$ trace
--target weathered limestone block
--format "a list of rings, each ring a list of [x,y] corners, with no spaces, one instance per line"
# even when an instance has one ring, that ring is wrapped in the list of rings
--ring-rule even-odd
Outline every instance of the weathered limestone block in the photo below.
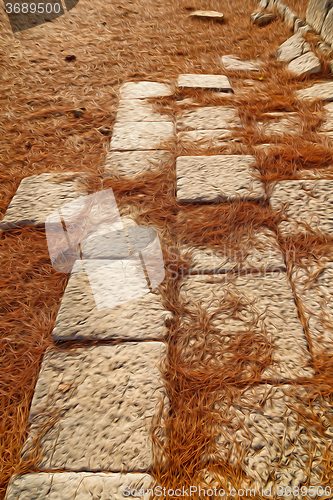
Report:
[[[271,113],[267,113],[263,116],[268,119],[267,121],[259,120],[258,124],[262,133],[266,135],[275,136],[287,135],[300,134],[301,130],[301,117],[296,113],[273,112]]]
[[[256,199],[264,197],[265,194],[263,184],[255,179],[255,158],[249,155],[217,155],[217,156],[177,157],[177,197],[180,202],[211,202],[220,199],[232,200],[241,198],[246,199]]]
[[[112,151],[107,154],[104,174],[107,176],[115,176],[122,175],[131,177],[135,177],[149,171],[157,171],[164,168],[167,165],[171,163],[173,157],[171,152],[164,150],[159,150],[157,151],[121,151],[123,152]]]
[[[162,342],[138,342],[113,345],[107,345],[77,348],[68,350],[50,349],[45,355],[33,399],[30,412],[31,430],[23,452],[26,458],[33,450],[33,443],[40,438],[42,457],[39,464],[40,469],[62,469],[76,471],[146,472],[152,465],[152,445],[150,437],[152,420],[165,393],[159,366],[164,359],[166,348]],[[41,427],[45,428],[51,415],[57,416],[56,420],[42,437]]]
[[[221,61],[223,66],[226,70],[233,71],[259,71],[262,67],[262,63],[257,61],[242,61],[239,57],[232,55],[226,55],[221,57]]]
[[[191,150],[194,148],[203,152],[209,148],[219,148],[228,144],[229,144],[232,137],[231,131],[226,129],[217,129],[213,130],[201,130],[185,131],[177,133],[177,141],[183,148]]]
[[[83,472],[77,473],[70,472],[60,473],[40,473],[31,473],[20,476],[14,476],[9,484],[5,500],[93,500],[97,499],[106,500],[111,497],[115,500],[123,500],[126,492],[135,490],[138,494],[130,497],[144,500],[148,500],[149,496],[146,491],[151,488],[154,482],[152,477],[147,474],[142,474],[90,473]],[[140,490],[146,494],[140,495]]]
[[[329,101],[333,101],[333,82],[323,82],[325,83],[316,84],[309,88],[296,91],[296,97],[300,99],[319,100]]]
[[[120,99],[134,99],[153,98],[157,98],[172,95],[172,90],[170,86],[163,83],[144,81],[139,82],[128,82],[123,85],[120,89]]]
[[[233,281],[229,276],[192,276],[184,280],[181,286],[180,298],[186,306],[196,312],[198,304],[204,309],[212,319],[211,324],[220,331],[222,335],[237,339],[237,335],[241,332],[253,332],[261,335],[274,344],[272,354],[273,364],[263,371],[261,378],[274,380],[295,379],[299,377],[311,377],[314,371],[307,366],[310,359],[306,340],[302,325],[298,317],[297,310],[291,287],[282,273],[275,276],[236,276]],[[239,305],[235,312],[235,304]]]
[[[204,107],[186,111],[179,116],[176,122],[177,130],[180,131],[188,129],[200,130],[204,130],[227,129],[237,127],[241,125],[237,108],[219,106],[214,107]]]
[[[187,74],[185,75],[180,75],[178,79],[178,87],[183,88],[191,88],[208,89],[227,92],[234,92],[228,78],[224,75],[217,75],[195,74]]]
[[[117,150],[121,151],[138,150],[150,150],[161,149],[162,144],[174,137],[174,127],[173,123],[165,122],[130,122],[126,123],[117,121],[114,127],[113,134],[111,141],[110,149],[114,151]]]
[[[285,10],[283,16],[285,24],[290,28],[293,29],[294,27],[294,25],[297,19],[297,17],[295,13],[291,11],[292,10],[288,7],[287,6]]]
[[[314,28],[317,33],[320,33],[323,26],[324,21],[328,11],[333,4],[332,0],[310,0],[308,6],[306,14],[306,21]]]
[[[294,59],[309,51],[311,46],[305,41],[304,37],[297,33],[291,37],[287,40],[278,48],[277,53],[277,60],[283,62],[289,62]]]
[[[326,114],[326,116],[325,120],[322,125],[321,129],[322,131],[328,133],[330,136],[333,132],[333,103],[326,104],[328,105],[323,106],[323,108]]]
[[[288,66],[288,70],[298,76],[309,74],[313,74],[321,72],[321,63],[318,57],[312,52],[308,52],[290,62]]]
[[[121,99],[118,106],[117,117],[117,122],[171,122],[173,121],[172,117],[166,114],[161,114],[155,111],[152,104],[142,99]]]

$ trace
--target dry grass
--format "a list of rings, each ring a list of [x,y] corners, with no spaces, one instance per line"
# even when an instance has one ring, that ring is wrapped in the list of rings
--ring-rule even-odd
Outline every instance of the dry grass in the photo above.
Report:
[[[266,61],[261,77],[234,72],[227,73],[237,93],[220,97],[211,92],[190,91],[156,102],[171,114],[182,108],[181,97],[191,97],[200,104],[223,103],[238,106],[246,129],[234,133],[238,141],[224,148],[210,149],[209,154],[246,152],[255,155],[258,161],[258,174],[266,183],[280,179],[297,178],[306,170],[327,169],[332,160],[332,146],[314,130],[323,118],[320,103],[307,106],[294,100],[293,90],[307,86],[329,76],[328,61],[322,57],[323,73],[298,80],[287,74],[274,58],[275,49],[291,34],[279,19],[263,29],[250,24],[249,15],[257,6],[254,1],[235,0],[222,3],[218,0],[132,1],[113,3],[81,1],[71,13],[43,26],[12,35],[4,12],[0,13],[2,28],[0,51],[4,65],[1,103],[0,172],[0,213],[4,213],[22,178],[39,173],[61,171],[86,171],[93,175],[90,191],[113,188],[120,210],[133,205],[140,222],[154,225],[162,236],[165,248],[173,246],[181,239],[196,245],[205,244],[214,248],[249,230],[265,226],[275,230],[278,217],[265,204],[249,203],[180,207],[175,198],[175,173],[173,164],[160,173],[148,173],[136,181],[118,178],[102,180],[103,165],[116,113],[118,87],[124,82],[131,80],[175,81],[180,73],[220,73],[219,55],[228,54]],[[171,400],[171,412],[166,422],[168,437],[165,452],[169,463],[167,469],[157,462],[154,473],[162,485],[186,485],[200,481],[203,473],[202,454],[212,452],[214,437],[224,416],[212,410],[214,402],[244,385],[243,372],[250,367],[253,384],[270,360],[270,347],[263,338],[254,335],[242,336],[226,348],[231,358],[227,367],[216,362],[216,353],[226,352],[223,337],[213,329],[204,311],[191,327],[182,328],[178,320],[184,312],[178,300],[179,281],[171,280],[163,285],[162,290],[167,306],[176,313],[169,335],[169,360],[166,372],[168,393]],[[43,353],[51,343],[51,332],[68,277],[53,270],[48,257],[44,231],[29,228],[2,233],[0,242],[1,276],[1,350],[2,364],[0,397],[1,413],[1,475],[0,498],[4,494],[10,477],[19,466],[21,448],[26,436],[28,412]],[[256,121],[269,111],[297,111],[302,118],[302,136],[290,136],[265,155],[254,147],[268,140],[256,129]],[[316,361],[316,377],[311,383],[319,395],[329,397],[332,393],[332,360],[328,357]],[[226,20],[224,24],[187,19],[190,10],[203,8],[224,11]],[[232,467],[225,463],[216,466],[226,479],[237,483],[243,475],[241,464]],[[308,240],[289,243],[297,246],[297,252],[308,254],[328,243]],[[289,0],[290,7],[300,13],[304,11],[305,1]],[[182,359],[182,350],[192,341],[196,347],[189,358]],[[175,154],[196,154],[196,149],[180,149],[171,145]],[[79,118],[74,117],[72,109],[86,107],[85,113]],[[167,268],[178,270],[178,260],[167,261]],[[65,62],[67,54],[75,54],[76,61]],[[332,461],[328,452],[327,468]],[[251,86],[243,80],[251,79]]]

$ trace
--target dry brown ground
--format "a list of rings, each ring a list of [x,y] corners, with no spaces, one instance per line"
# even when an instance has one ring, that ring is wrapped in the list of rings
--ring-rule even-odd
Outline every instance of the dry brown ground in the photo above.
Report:
[[[4,214],[22,178],[39,173],[61,171],[87,171],[95,175],[90,185],[91,191],[112,187],[120,207],[134,204],[142,220],[155,225],[164,234],[166,246],[182,238],[195,244],[205,243],[213,247],[246,230],[264,225],[276,228],[276,216],[266,206],[253,203],[234,205],[191,206],[182,209],[182,216],[175,220],[180,208],[175,198],[175,174],[173,166],[158,174],[148,173],[137,182],[121,179],[102,181],[101,175],[110,135],[97,129],[102,126],[112,130],[117,104],[117,91],[121,83],[132,80],[174,81],[180,73],[220,73],[219,56],[231,53],[246,58],[259,58],[269,63],[252,90],[238,73],[229,73],[235,89],[248,90],[243,95],[223,98],[223,102],[237,103],[247,127],[242,139],[247,151],[257,156],[260,174],[264,181],[297,177],[301,171],[327,167],[333,161],[331,145],[313,130],[322,121],[321,104],[307,106],[295,101],[292,91],[329,76],[328,63],[324,59],[322,74],[297,80],[289,75],[275,62],[274,51],[291,33],[279,20],[264,28],[253,27],[248,17],[256,7],[256,1],[184,0],[128,0],[119,3],[82,0],[71,13],[43,26],[12,35],[6,16],[1,9],[0,20],[2,27],[0,46],[3,68],[1,72],[2,79],[0,157],[0,213]],[[4,494],[9,478],[19,466],[21,448],[26,436],[29,407],[44,351],[51,343],[51,333],[68,277],[53,270],[48,257],[44,230],[27,228],[3,233],[0,240],[1,277],[1,310],[0,453],[1,473],[0,498]],[[177,317],[170,331],[170,352],[167,376],[172,408],[167,424],[170,438],[165,449],[171,465],[165,470],[157,464],[155,472],[162,484],[189,484],[199,477],[202,469],[201,450],[212,443],[212,430],[221,418],[210,412],[212,402],[244,383],[238,353],[243,353],[252,369],[253,383],[269,361],[269,349],[259,338],[239,339],[240,344],[233,346],[234,358],[228,370],[204,363],[193,353],[191,361],[181,360],[182,344],[197,332],[182,331],[178,322],[181,310],[177,301],[178,281],[171,281],[163,287],[167,303]],[[297,110],[304,118],[303,137],[296,137],[267,158],[252,148],[262,138],[255,131],[255,120],[266,111]],[[332,362],[328,359],[313,361],[317,371],[315,384],[319,393],[332,395]],[[187,19],[191,9],[210,9],[224,11],[226,19],[224,25]],[[200,355],[212,353],[221,340],[218,334],[210,329],[203,314],[201,329],[210,340],[201,346]],[[307,255],[314,246],[318,253],[328,242],[315,240],[288,242]],[[177,108],[178,93],[172,98],[158,101],[169,112]],[[199,92],[188,92],[200,102],[222,102],[208,92],[209,98]],[[76,119],[70,110],[80,107],[87,108],[82,117]],[[75,53],[76,61],[66,62],[64,56]],[[294,0],[295,10],[304,8],[304,2]],[[224,474],[239,474],[222,464]],[[230,146],[230,152],[242,151],[243,145]],[[313,44],[317,38],[310,35],[309,39]],[[325,475],[329,478],[329,460]]]

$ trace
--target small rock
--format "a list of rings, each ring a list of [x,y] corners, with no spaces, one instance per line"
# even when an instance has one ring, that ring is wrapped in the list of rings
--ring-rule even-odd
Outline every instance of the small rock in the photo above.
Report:
[[[78,109],[73,109],[72,112],[74,116],[74,117],[78,118],[83,115],[86,110],[86,108],[76,108]]]
[[[277,60],[284,62],[289,62],[297,57],[301,56],[301,55],[310,50],[310,46],[305,40],[302,36],[297,33],[284,42],[277,50]]]
[[[254,61],[242,61],[239,57],[231,55],[226,55],[221,57],[221,61],[225,69],[229,70],[242,71],[260,71],[261,67],[261,66],[258,62]]]
[[[298,76],[309,74],[313,74],[317,73],[321,71],[321,65],[320,61],[316,55],[312,52],[308,52],[290,62],[288,66],[288,70]]]
[[[263,11],[259,11],[261,12],[256,12],[251,14],[250,19],[252,23],[258,26],[265,26],[267,25],[277,17],[275,15],[271,13],[267,13]]]
[[[104,26],[106,26],[107,23],[104,21],[100,23]]]
[[[195,11],[188,15],[191,17],[200,19],[220,21],[219,22],[223,21],[224,16],[222,13],[215,11]]]
[[[65,61],[69,62],[74,61],[76,60],[76,56],[74,55],[68,55],[65,57]]]

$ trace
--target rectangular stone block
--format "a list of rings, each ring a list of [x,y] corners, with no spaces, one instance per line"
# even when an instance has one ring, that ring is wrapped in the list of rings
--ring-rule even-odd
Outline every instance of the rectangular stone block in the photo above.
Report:
[[[316,84],[309,88],[296,91],[296,97],[300,99],[317,100],[329,101],[333,101],[333,82],[326,82],[322,83]]]
[[[314,53],[310,51],[297,58],[290,62],[288,66],[288,70],[297,76],[309,74],[315,74],[320,72],[322,68],[321,67],[321,63],[318,57]]]
[[[260,120],[258,123],[261,133],[266,135],[273,136],[280,136],[287,135],[300,134],[301,130],[302,123],[301,118],[297,113],[285,113],[276,112],[272,113],[266,113],[264,116],[269,120],[265,121]]]
[[[128,82],[123,85],[120,89],[120,99],[133,99],[154,98],[158,98],[168,96],[173,94],[172,88],[168,85],[162,83],[156,82],[143,81],[139,82]]]
[[[156,291],[150,293],[140,260],[137,258],[133,261],[109,261],[83,260],[83,269],[72,272],[63,297],[52,335],[54,340],[95,339],[121,339],[142,340],[162,338],[167,334],[166,321],[172,318],[172,313],[163,306],[160,294]]]
[[[283,62],[289,62],[307,52],[311,49],[310,45],[306,41],[304,37],[298,33],[292,36],[284,42],[280,46],[277,51],[277,60]]]
[[[43,226],[48,216],[55,210],[63,205],[81,196],[88,194],[83,180],[87,179],[87,174],[76,172],[67,172],[65,173],[46,173],[24,178],[21,182],[0,224],[0,229],[7,229],[12,227],[21,226],[32,224],[36,226]]]
[[[250,60],[246,61],[241,60],[239,57],[232,55],[226,55],[221,57],[221,61],[222,65],[226,70],[233,71],[260,71],[262,68],[262,62],[258,61],[254,61]]]
[[[220,199],[229,200],[242,199],[254,199],[263,198],[265,193],[263,185],[260,181],[256,181],[254,174],[255,158],[249,155],[219,155],[215,156],[188,156],[178,157],[177,162],[177,195],[178,201],[185,202],[211,202]]]
[[[329,9],[332,5],[332,0],[310,0],[308,6],[306,13],[306,21],[314,28],[317,33],[320,33],[326,16]]]
[[[164,168],[173,161],[173,156],[171,152],[164,150],[160,150],[156,151],[128,151],[120,152],[112,151],[107,154],[105,168],[105,176],[122,175],[132,177],[137,176],[149,171],[157,171]]]
[[[180,290],[180,297],[184,304],[192,310],[197,311],[196,303],[201,305],[211,318],[211,324],[220,331],[223,336],[236,339],[240,332],[252,332],[260,334],[273,344],[272,365],[263,371],[261,378],[275,380],[296,379],[300,377],[312,377],[313,371],[306,366],[310,359],[306,340],[302,325],[299,319],[291,287],[283,273],[276,276],[236,276],[234,280],[226,276],[193,276],[184,280]],[[235,304],[239,305],[239,311],[235,310]]]
[[[116,122],[114,129],[110,147],[113,151],[117,150],[121,151],[132,150],[150,150],[161,149],[163,143],[171,140],[174,136],[174,127],[173,123],[155,122],[130,122],[126,123],[122,122]]]
[[[332,216],[333,204],[333,181],[329,180],[304,181],[298,180],[284,180],[276,183],[270,199],[270,204],[275,211],[284,208],[287,219],[279,224],[279,231],[284,236],[295,235],[301,232],[305,233],[309,228],[315,231],[319,231],[329,234],[333,234],[333,220]]]
[[[140,495],[140,490],[144,492],[151,488],[154,481],[150,475],[138,473],[121,474],[113,473],[89,473],[83,472],[75,473],[71,472],[57,473],[46,473],[29,473],[22,476],[14,476],[9,484],[5,500],[90,500],[111,498],[114,500],[124,500],[124,491],[126,496],[128,491],[138,492],[129,498],[148,500],[149,494]]]
[[[229,107],[217,106],[215,107],[205,107],[192,110],[186,111],[177,119],[177,130],[179,131],[188,129],[201,130],[227,129],[242,126],[238,115],[238,109]]]
[[[45,355],[33,399],[30,413],[31,429],[24,451],[24,458],[28,457],[33,448],[33,441],[40,436],[41,428],[47,424],[50,415],[58,414],[58,418],[40,439],[42,457],[39,464],[40,469],[50,471],[58,469],[77,471],[146,472],[152,465],[152,452],[151,431],[152,419],[158,410],[160,402],[165,393],[159,366],[165,355],[165,345],[160,342],[140,342],[77,348],[69,350],[50,349]]]
[[[178,144],[182,146],[185,150],[190,150],[195,149],[203,152],[210,148],[219,148],[229,144],[232,139],[232,134],[230,130],[222,129],[218,129],[214,130],[198,130],[179,132],[177,135],[177,140]]]
[[[187,74],[185,75],[180,75],[178,79],[178,88],[188,88],[209,89],[219,91],[230,92],[234,92],[228,78],[224,75],[216,75],[194,74]]]
[[[166,114],[161,114],[155,111],[152,104],[142,99],[121,99],[118,106],[117,117],[117,122],[173,122],[172,117]]]

